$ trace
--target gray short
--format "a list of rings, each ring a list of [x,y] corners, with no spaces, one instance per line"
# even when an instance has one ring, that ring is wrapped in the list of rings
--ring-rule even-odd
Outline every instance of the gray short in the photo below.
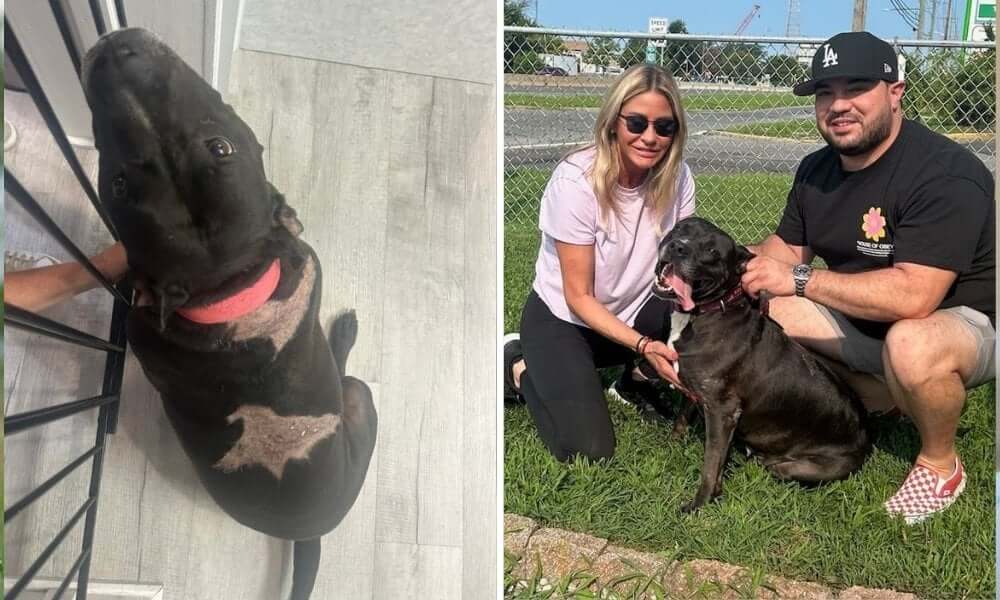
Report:
[[[814,304],[836,331],[842,345],[842,354],[846,365],[854,371],[873,374],[883,378],[884,374],[882,355],[884,340],[871,337],[863,333],[842,313],[814,302]],[[966,325],[977,341],[977,365],[972,377],[965,384],[966,388],[972,388],[995,378],[995,330],[987,316],[974,309],[964,306],[940,309],[940,311],[954,314]]]

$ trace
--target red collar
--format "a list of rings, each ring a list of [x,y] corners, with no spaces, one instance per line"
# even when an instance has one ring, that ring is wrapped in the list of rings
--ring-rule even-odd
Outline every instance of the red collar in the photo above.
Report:
[[[266,302],[274,292],[280,279],[280,259],[275,259],[271,265],[259,279],[250,286],[226,298],[205,306],[177,309],[177,313],[189,320],[201,324],[216,324],[235,320],[256,310]]]
[[[698,304],[691,310],[686,312],[693,315],[717,312],[725,312],[727,308],[745,297],[741,285],[738,285],[731,290],[721,299]]]

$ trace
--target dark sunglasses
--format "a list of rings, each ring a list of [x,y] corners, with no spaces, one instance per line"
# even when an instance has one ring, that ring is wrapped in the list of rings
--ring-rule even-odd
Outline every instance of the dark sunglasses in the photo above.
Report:
[[[641,134],[645,132],[650,122],[644,115],[625,115],[619,114],[619,117],[625,119],[627,130],[633,134]],[[652,122],[654,132],[661,137],[668,137],[672,136],[677,132],[678,126],[677,121],[671,118],[660,118]]]

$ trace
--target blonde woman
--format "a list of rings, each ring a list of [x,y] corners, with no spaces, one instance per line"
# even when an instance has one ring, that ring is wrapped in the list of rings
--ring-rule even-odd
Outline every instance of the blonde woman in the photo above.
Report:
[[[615,439],[598,368],[625,364],[626,370],[616,386],[623,397],[643,374],[633,370],[633,360],[642,355],[660,377],[679,386],[666,345],[651,338],[661,334],[670,305],[650,295],[658,242],[678,221],[695,213],[695,186],[690,170],[682,159],[687,129],[678,89],[668,71],[646,63],[628,69],[610,90],[596,119],[595,143],[564,158],[556,167],[543,194],[539,220],[542,236],[533,288],[525,304],[519,334],[508,335],[504,343],[505,399],[523,398],[549,451],[561,461],[579,455],[593,459],[608,458],[614,453]]]

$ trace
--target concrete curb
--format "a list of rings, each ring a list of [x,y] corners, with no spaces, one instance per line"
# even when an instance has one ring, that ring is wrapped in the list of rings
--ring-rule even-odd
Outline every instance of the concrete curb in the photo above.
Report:
[[[584,534],[540,526],[535,520],[515,514],[504,514],[504,547],[506,552],[521,559],[512,573],[517,580],[531,579],[539,565],[543,576],[549,583],[583,569],[604,586],[617,579],[640,574],[657,580],[672,597],[720,598],[725,600],[745,598],[747,591],[754,589],[754,597],[762,600],[783,599],[812,600],[918,600],[914,594],[855,586],[839,591],[815,583],[796,581],[776,576],[768,576],[755,584],[751,571],[745,568],[711,560],[672,561],[654,553],[643,552],[610,544],[608,540]]]

